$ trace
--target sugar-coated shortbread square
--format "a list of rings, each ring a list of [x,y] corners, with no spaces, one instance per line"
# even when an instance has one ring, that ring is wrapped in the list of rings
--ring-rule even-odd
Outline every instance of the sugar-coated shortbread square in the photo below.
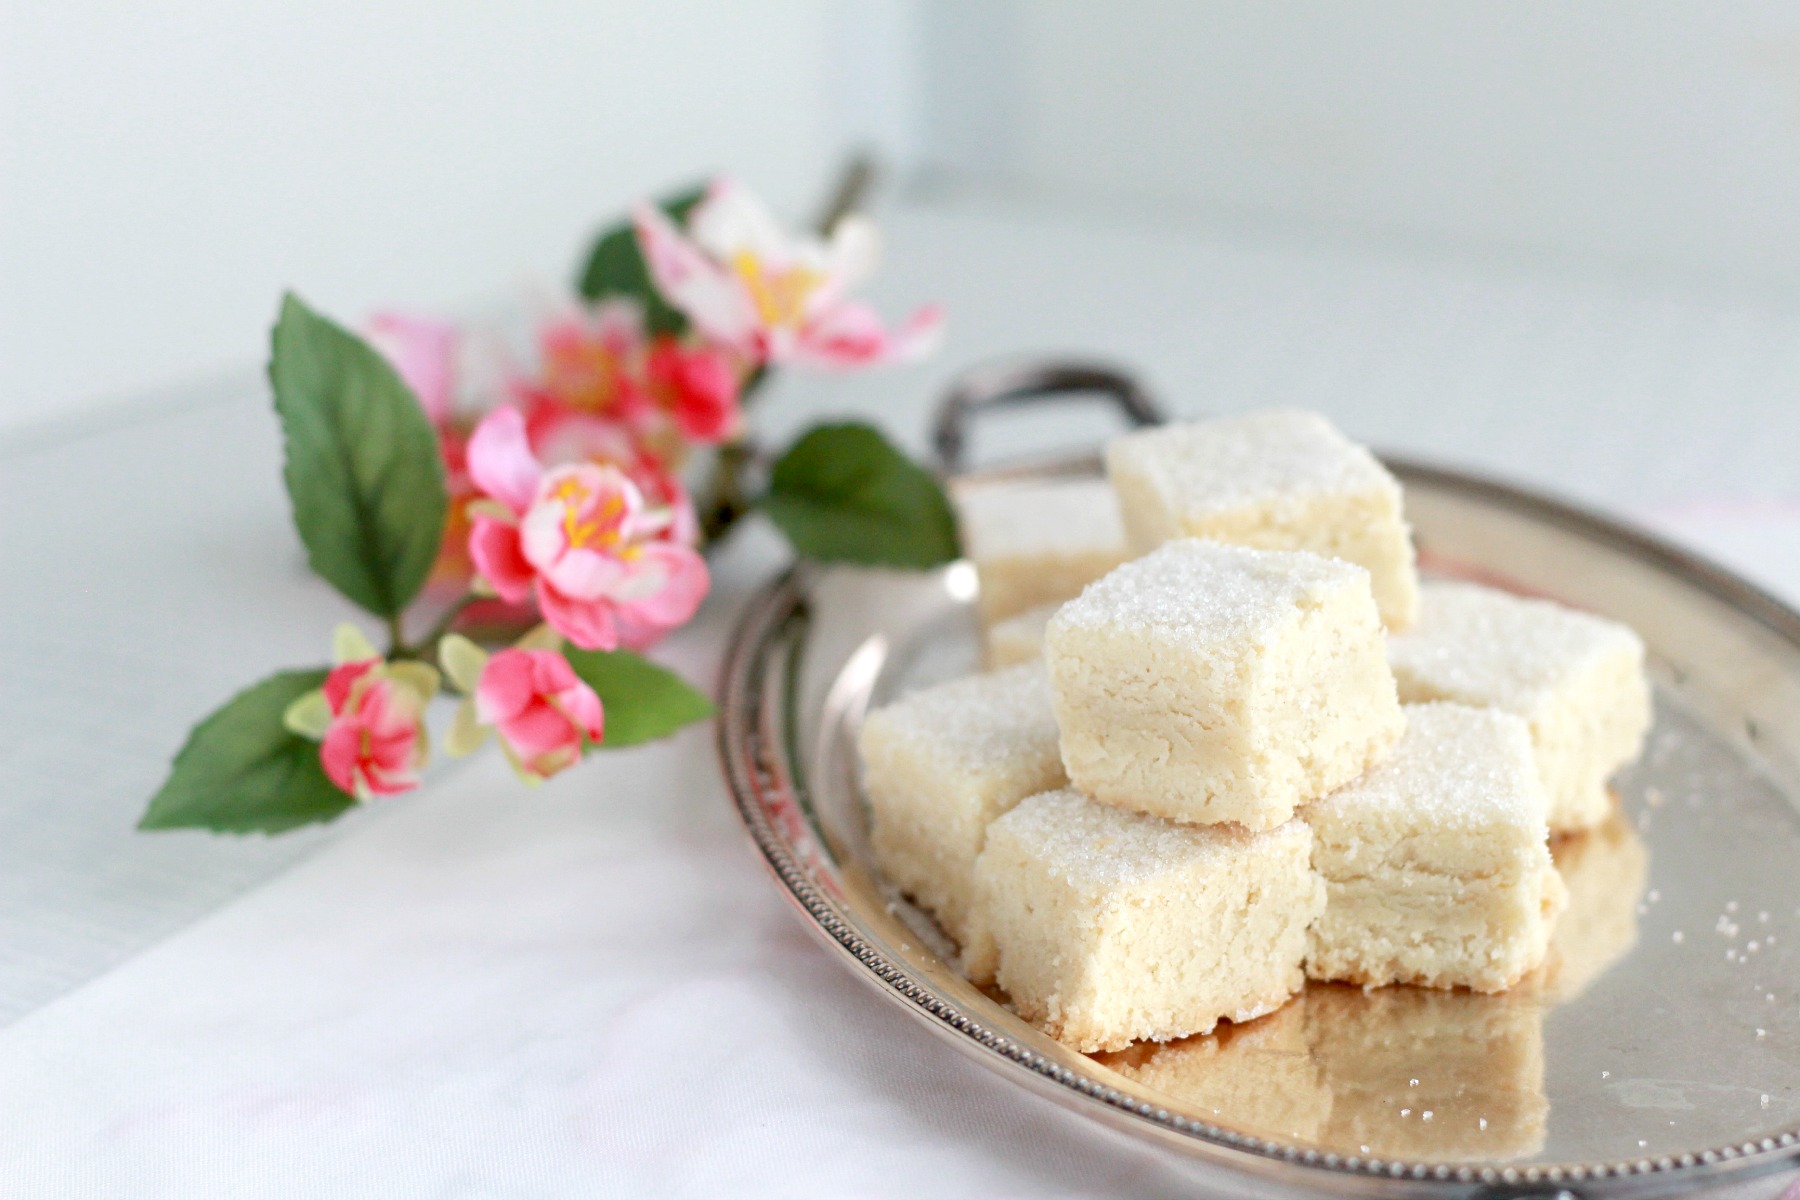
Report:
[[[1308,976],[1372,986],[1397,983],[1492,992],[1509,987],[1543,961],[1554,921],[1566,896],[1547,847],[1547,800],[1536,772],[1526,723],[1510,713],[1446,703],[1406,706],[1406,731],[1387,759],[1354,782],[1303,810],[1314,832],[1313,865],[1325,881],[1328,905],[1309,936]]]
[[[1230,418],[1161,427],[1119,437],[1105,453],[1109,478],[1118,495],[1128,543],[1139,555],[1174,537],[1195,536],[1264,549],[1305,550],[1358,563],[1369,570],[1377,605],[1390,628],[1402,628],[1414,618],[1418,587],[1415,557],[1398,483],[1367,449],[1350,441],[1323,416],[1305,411],[1265,410]]]
[[[997,669],[1027,661],[1038,661],[1042,659],[1045,632],[1049,621],[1062,603],[1054,602],[1032,608],[991,625],[985,632],[984,662],[989,669]]]
[[[1320,1144],[1348,1155],[1430,1161],[1495,1162],[1538,1152],[1544,1144],[1549,1104],[1544,1088],[1543,1003],[1528,990],[1498,995],[1404,987],[1372,989],[1313,984],[1306,989],[1303,1006],[1312,1054],[1334,1099]]]
[[[1651,719],[1650,689],[1644,671],[1644,645],[1636,633],[1624,625],[1544,600],[1523,598],[1476,584],[1433,580],[1422,589],[1420,615],[1414,627],[1390,639],[1389,656],[1403,701],[1447,700],[1502,709],[1528,721],[1539,771],[1550,799],[1550,830],[1564,832],[1593,827],[1606,818],[1610,802],[1605,784],[1612,773],[1638,755]]]
[[[1088,478],[1026,482],[977,484],[957,489],[954,494],[965,554],[976,567],[980,586],[977,606],[984,623],[991,625],[1032,608],[1073,598],[1089,583],[1127,559],[1128,553],[1116,497],[1105,480]]]
[[[991,824],[976,870],[984,927],[995,948],[998,981],[1020,1014],[1079,1051],[1116,1050],[1142,1039],[1165,1041],[1210,1031],[1222,1019],[1245,1021],[1277,1008],[1302,985],[1307,928],[1323,907],[1323,887],[1310,869],[1311,833],[1302,821],[1257,834],[1235,826],[1189,827],[1096,803],[1066,788],[1028,798]]]
[[[1238,822],[1254,830],[1286,823],[1297,807],[1357,777],[1392,745],[1403,725],[1366,569],[1304,552],[1261,551],[1194,539],[1178,539],[1108,574],[1058,610],[1047,626],[1045,646],[1067,773],[1073,786],[1106,803],[1192,823]]]
[[[1045,670],[1034,663],[921,689],[867,715],[859,737],[865,787],[872,813],[871,850],[883,875],[928,910],[969,959],[971,950],[984,945],[971,923],[975,862],[990,822],[1024,798],[1065,783]],[[964,963],[979,983],[992,969],[978,961]]]

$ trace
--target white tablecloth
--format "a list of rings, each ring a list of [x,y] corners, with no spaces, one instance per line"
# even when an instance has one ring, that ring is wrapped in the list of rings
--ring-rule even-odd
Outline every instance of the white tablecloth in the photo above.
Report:
[[[184,725],[233,686],[278,663],[316,660],[340,605],[301,574],[275,478],[272,420],[247,393],[143,410],[10,449],[0,463],[0,505],[7,507],[5,717],[12,723],[0,824],[16,855],[0,893],[0,1046],[0,1196],[1166,1196],[1196,1187],[1188,1166],[1023,1094],[938,1042],[817,948],[754,857],[721,790],[707,730],[599,759],[529,794],[491,754],[324,836],[277,844],[174,835],[150,842],[125,832]],[[1687,399],[1735,377],[1784,430],[1795,406],[1771,381],[1796,373],[1791,311],[1589,292],[1289,248],[927,213],[896,229],[901,280],[938,291],[975,326],[943,368],[845,387],[917,442],[925,395],[952,363],[1089,330],[1088,344],[1146,363],[1165,380],[1194,372],[1192,331],[1225,353],[1220,325],[1264,330],[1262,343],[1230,347],[1225,375],[1248,380],[1259,361],[1313,402],[1337,389],[1346,425],[1392,445],[1501,465],[1628,508],[1800,600],[1800,519],[1786,503],[1800,475],[1743,426],[1741,455],[1720,437],[1717,407],[1653,398],[1677,423],[1660,431],[1620,428],[1629,450],[1596,444],[1581,475],[1556,417],[1578,397],[1557,394],[1532,409],[1524,393],[1585,377],[1603,397],[1657,375],[1641,356],[1655,342]],[[769,539],[754,535],[725,559],[705,616],[666,647],[670,662],[709,679],[742,596],[779,561]],[[1331,374],[1341,363],[1381,361],[1329,331],[1332,317],[1369,327],[1361,297],[1385,303],[1387,348],[1413,363],[1379,382]],[[1455,360],[1495,340],[1470,311],[1509,313],[1517,338],[1538,329],[1546,351],[1508,375],[1491,354],[1457,377]],[[1132,294],[1174,257],[1201,281],[1175,304]],[[809,383],[776,398],[771,420],[791,424],[841,394]],[[1429,408],[1430,386],[1458,377],[1463,426]],[[1240,407],[1247,399],[1188,391],[1176,408]],[[1690,483],[1639,479],[1665,452]],[[1587,342],[1556,323],[1571,312],[1588,314]],[[996,296],[1024,310],[999,319]]]

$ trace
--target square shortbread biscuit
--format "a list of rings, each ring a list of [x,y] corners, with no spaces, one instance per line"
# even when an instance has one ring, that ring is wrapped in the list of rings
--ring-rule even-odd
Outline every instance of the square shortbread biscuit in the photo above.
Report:
[[[1358,563],[1370,571],[1376,603],[1390,628],[1404,627],[1416,614],[1418,585],[1414,552],[1397,481],[1366,449],[1350,441],[1319,413],[1271,409],[1219,420],[1169,426],[1125,435],[1112,442],[1106,451],[1107,472],[1119,498],[1128,544],[1139,555],[1174,537],[1195,536],[1263,549],[1305,550]]]
[[[990,625],[1040,605],[1064,601],[1129,557],[1115,494],[1103,479],[1068,479],[1036,482],[980,484],[957,489],[954,495],[965,553],[976,568],[980,585],[977,606],[983,622]]]
[[[1302,985],[1306,930],[1323,906],[1323,887],[1309,867],[1311,833],[1301,821],[1259,834],[1234,826],[1184,826],[1093,802],[1070,789],[1029,797],[991,825],[976,869],[983,923],[996,948],[998,981],[1020,1014],[1079,1051],[1122,1049],[1137,1039],[1170,1040],[1209,1031],[1222,1019],[1245,1021],[1279,1007]]]
[[[1368,990],[1317,984],[1308,986],[1303,1001],[1310,1047],[1333,1101],[1320,1144],[1348,1155],[1445,1162],[1495,1162],[1535,1153],[1544,1145],[1549,1104],[1544,1087],[1543,1004],[1529,988],[1499,995],[1403,987]]]
[[[1312,864],[1326,882],[1328,907],[1309,937],[1308,976],[1375,986],[1398,982],[1492,992],[1509,987],[1543,961],[1554,921],[1566,896],[1547,846],[1547,801],[1534,766],[1527,727],[1521,718],[1494,710],[1443,703],[1406,706],[1407,730],[1388,759],[1354,782],[1303,810],[1315,834]]]
[[[1447,700],[1502,709],[1528,721],[1539,771],[1550,798],[1550,829],[1557,833],[1592,827],[1605,819],[1610,804],[1605,783],[1613,772],[1637,756],[1650,723],[1651,702],[1641,638],[1624,625],[1543,600],[1526,599],[1470,583],[1430,582],[1423,588],[1419,619],[1413,628],[1390,639],[1389,656],[1403,701]]]
[[[989,823],[1024,798],[1065,783],[1046,674],[1041,664],[1029,664],[921,689],[867,715],[858,741],[872,817],[871,850],[883,875],[931,913],[964,953],[966,970],[981,983],[992,971],[979,960],[985,944],[972,924],[974,869]]]
[[[1270,829],[1290,819],[1296,807],[1357,777],[1399,737],[1403,720],[1385,658],[1383,634],[1363,567],[1306,553],[1263,551],[1181,538],[1113,571],[1060,609],[1048,624],[1045,647],[1067,772],[1073,786],[1106,803],[1192,823],[1238,822],[1252,829]]]
[[[1046,628],[1050,619],[1061,606],[1061,601],[1035,607],[995,623],[987,629],[985,637],[984,662],[989,669],[997,669],[1027,661],[1041,661]]]
[[[1245,1024],[1228,1024],[1212,1033],[1165,1044],[1142,1042],[1123,1051],[1099,1054],[1097,1061],[1172,1102],[1169,1107],[1259,1138],[1318,1142],[1329,1115],[1332,1099],[1308,1044],[1304,998]]]

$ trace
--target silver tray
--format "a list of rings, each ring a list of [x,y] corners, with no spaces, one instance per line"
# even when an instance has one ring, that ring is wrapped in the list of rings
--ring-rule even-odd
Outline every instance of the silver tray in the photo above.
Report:
[[[1657,719],[1644,757],[1615,781],[1621,810],[1605,829],[1557,847],[1574,897],[1549,964],[1524,986],[1499,996],[1314,986],[1275,1016],[1184,1042],[1089,1058],[1058,1044],[957,975],[951,945],[873,870],[853,743],[864,711],[910,687],[963,673],[978,664],[974,571],[965,562],[926,574],[799,566],[778,578],[748,606],[725,665],[717,744],[737,807],[758,850],[807,922],[857,973],[951,1044],[1031,1090],[1193,1157],[1218,1178],[1305,1195],[1669,1195],[1795,1167],[1800,1150],[1800,614],[1735,576],[1663,542],[1557,500],[1457,471],[1388,457],[1404,487],[1424,569],[1544,595],[1630,623],[1650,646]],[[1095,473],[1090,455],[978,473],[983,479]]]

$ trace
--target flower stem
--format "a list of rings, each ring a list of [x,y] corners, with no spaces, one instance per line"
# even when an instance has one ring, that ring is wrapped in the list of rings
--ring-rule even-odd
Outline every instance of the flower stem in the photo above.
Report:
[[[400,624],[398,618],[389,618],[389,632],[393,643],[389,658],[431,662],[435,661],[438,643],[452,628],[458,617],[470,606],[484,597],[470,590],[449,606],[429,631],[416,643],[406,643],[400,637]]]
[[[446,609],[423,640],[420,646],[421,651],[434,651],[437,643],[451,630],[458,617],[469,607],[483,598],[473,590],[466,593]]]
[[[749,513],[755,501],[748,491],[747,469],[756,455],[748,440],[740,439],[718,447],[711,472],[701,493],[696,507],[703,549],[709,549],[723,539],[741,518]]]

